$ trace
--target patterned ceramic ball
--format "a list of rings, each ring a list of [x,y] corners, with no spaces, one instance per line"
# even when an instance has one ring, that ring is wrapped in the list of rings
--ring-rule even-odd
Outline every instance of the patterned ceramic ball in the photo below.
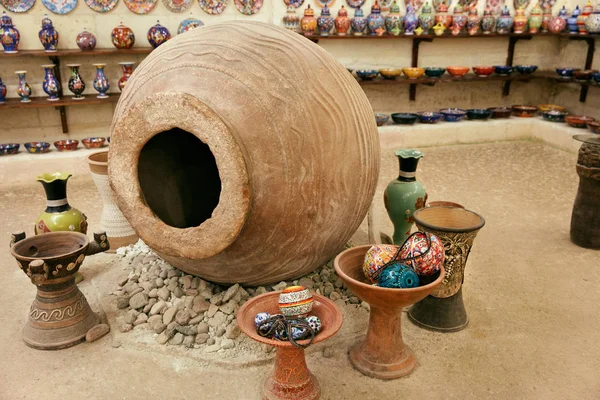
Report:
[[[290,286],[282,291],[279,297],[279,307],[283,315],[288,318],[303,316],[309,313],[312,309],[314,300],[310,290],[302,286]]]
[[[310,337],[310,334],[308,329],[299,327],[292,327],[291,332],[292,338],[295,340],[301,340]]]
[[[321,320],[316,316],[309,316],[306,320],[306,321],[313,330],[315,333],[315,334],[319,332],[321,328]]]
[[[440,268],[444,261],[444,246],[438,237],[434,235],[422,232],[418,232],[409,238],[402,246],[399,257],[400,259],[415,258],[403,262],[412,268],[418,275],[427,276],[432,275],[440,270]],[[431,241],[431,245],[428,244],[427,236],[429,236]],[[430,247],[429,252],[426,251]]]
[[[372,283],[377,283],[379,275],[383,266],[392,260],[398,251],[399,247],[392,245],[374,245],[366,253],[363,265],[363,271],[366,278]]]
[[[270,318],[270,314],[265,312],[261,312],[256,315],[254,320],[255,324],[256,328],[257,327],[262,323]]]
[[[382,271],[379,278],[379,286],[386,288],[413,288],[419,286],[419,279],[416,273],[409,267],[398,262],[391,265]]]

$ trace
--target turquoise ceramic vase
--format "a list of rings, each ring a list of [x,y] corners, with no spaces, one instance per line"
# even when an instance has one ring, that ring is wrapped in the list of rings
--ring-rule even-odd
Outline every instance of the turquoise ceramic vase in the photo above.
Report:
[[[400,149],[394,154],[399,158],[400,169],[398,178],[390,182],[387,187],[384,194],[384,203],[389,216],[394,226],[393,242],[397,245],[401,245],[409,235],[414,222],[413,214],[416,210],[424,207],[427,199],[427,195],[423,186],[420,182],[416,180],[416,171],[419,159],[424,156],[422,152],[414,149]]]

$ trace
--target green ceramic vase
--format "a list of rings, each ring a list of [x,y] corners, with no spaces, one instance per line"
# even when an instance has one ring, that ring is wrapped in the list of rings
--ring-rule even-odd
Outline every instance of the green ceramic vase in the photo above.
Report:
[[[414,221],[413,214],[416,210],[424,207],[427,199],[427,195],[423,186],[420,182],[416,180],[416,171],[419,159],[423,157],[423,153],[417,150],[411,149],[400,149],[394,154],[399,158],[400,169],[398,178],[390,182],[387,187],[384,194],[384,203],[389,216],[394,226],[393,243],[400,246],[410,234]]]
[[[48,173],[38,176],[36,180],[42,183],[47,197],[47,206],[44,212],[38,218],[35,225],[35,235],[39,234],[58,231],[71,231],[80,232],[84,234],[87,232],[87,218],[83,213],[69,205],[66,192],[67,181],[71,177],[71,173],[65,173],[57,172],[52,174]]]

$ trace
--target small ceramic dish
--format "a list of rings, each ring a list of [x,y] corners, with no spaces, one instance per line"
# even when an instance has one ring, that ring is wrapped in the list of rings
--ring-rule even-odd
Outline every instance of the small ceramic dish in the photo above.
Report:
[[[423,76],[425,72],[426,71],[422,68],[403,68],[402,71],[407,78],[410,79],[417,79]]]
[[[469,67],[455,66],[451,66],[447,67],[447,72],[454,77],[461,77],[465,75],[469,72],[470,68]]]
[[[514,68],[521,74],[526,75],[534,73],[538,68],[538,66],[536,65],[518,65]]]
[[[562,78],[566,79],[570,79],[573,77],[573,73],[575,69],[576,68],[556,68],[556,73]]]
[[[392,121],[396,124],[407,125],[412,125],[419,117],[419,115],[414,113],[395,113],[391,114]]]
[[[54,142],[54,145],[58,151],[70,151],[74,150],[78,147],[79,141],[77,140],[72,139],[68,139],[66,140],[61,140]]]
[[[569,126],[576,128],[581,128],[579,129],[587,128],[587,124],[590,122],[594,122],[595,121],[593,118],[585,116],[567,116],[566,115],[565,120]]]
[[[494,72],[498,75],[505,76],[509,75],[514,71],[514,67],[510,66],[494,66]]]
[[[375,113],[375,118],[377,125],[378,126],[382,126],[387,123],[390,117],[387,114]]]
[[[0,144],[0,155],[4,155],[17,154],[19,150],[20,146],[20,144],[16,143],[8,143],[6,144]]]
[[[400,69],[395,69],[389,68],[387,69],[380,69],[379,72],[381,76],[385,79],[389,80],[393,80],[402,75],[402,70]]]
[[[492,107],[487,109],[492,112],[490,117],[493,119],[497,119],[510,118],[510,117],[512,113],[512,109],[511,108],[503,107]]]
[[[551,104],[539,104],[537,107],[539,112],[541,113],[554,110],[557,111],[566,111],[565,107],[559,105]]]
[[[438,78],[442,76],[443,76],[446,71],[446,69],[441,67],[428,67],[424,68],[426,76],[432,78]]]
[[[492,66],[476,66],[472,67],[473,72],[479,77],[486,77],[492,74],[495,70],[496,69]]]
[[[591,80],[593,73],[597,72],[598,71],[590,70],[583,70],[577,69],[573,71],[573,76],[576,80],[586,82],[590,80]]]
[[[93,148],[99,148],[103,147],[106,140],[105,138],[101,137],[91,137],[82,140],[82,144],[88,149]]]
[[[533,117],[537,111],[537,107],[535,106],[521,105],[514,105],[513,107],[512,105],[513,114],[518,117],[527,118]]]
[[[466,115],[467,114],[465,110],[460,109],[456,108],[446,108],[444,109],[440,109],[439,111],[443,116],[445,121],[450,122],[457,122],[463,120]]]
[[[442,119],[442,114],[435,112],[420,112],[416,114],[418,114],[420,122],[423,123],[433,124],[436,123]]]
[[[46,142],[29,142],[24,144],[24,146],[29,153],[45,153],[50,150],[49,149],[50,147],[50,143]]]
[[[592,74],[592,79],[598,84],[600,84],[600,72],[597,71]]]
[[[565,116],[568,114],[564,111],[554,110],[550,110],[548,111],[543,111],[542,114],[544,120],[551,122],[564,122],[565,120]]]
[[[591,121],[587,123],[587,126],[590,131],[595,134],[600,134],[600,121]]]
[[[372,80],[378,76],[379,72],[378,70],[370,69],[359,69],[355,71],[356,75],[363,80]]]
[[[467,115],[468,120],[486,120],[490,117],[492,113],[490,110],[484,109],[470,109],[466,111]]]

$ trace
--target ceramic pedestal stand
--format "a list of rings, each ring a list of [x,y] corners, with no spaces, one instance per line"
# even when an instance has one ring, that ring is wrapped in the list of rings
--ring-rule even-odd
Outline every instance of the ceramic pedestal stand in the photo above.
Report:
[[[86,256],[105,251],[109,248],[105,233],[94,233],[94,242],[90,242],[86,235],[76,232],[53,232],[31,237],[26,239],[24,231],[12,234],[11,253],[17,260],[18,266],[26,273],[37,288],[37,295],[30,309],[28,319],[23,331],[23,339],[28,346],[43,350],[53,350],[65,348],[75,345],[84,340],[88,331],[101,322],[89,306],[85,298],[74,282],[75,276]]]
[[[265,382],[263,390],[263,398],[271,400],[280,399],[301,400],[318,399],[320,395],[320,386],[318,380],[309,370],[305,361],[304,349],[293,346],[290,342],[271,339],[263,337],[257,334],[254,319],[259,312],[267,312],[273,314],[280,314],[278,302],[280,292],[272,292],[258,296],[247,301],[239,310],[237,314],[237,319],[240,329],[249,337],[259,342],[274,346],[277,350],[274,369]],[[340,328],[342,324],[342,313],[329,299],[313,293],[314,304],[310,315],[316,315],[322,322],[321,331],[314,337],[313,344],[323,341],[334,335]],[[309,340],[301,340],[299,344],[306,344]]]
[[[344,251],[335,258],[334,265],[336,271],[351,291],[362,300],[370,304],[370,314],[368,330],[365,338],[350,348],[349,355],[350,363],[359,371],[368,376],[383,379],[395,379],[406,375],[412,372],[416,366],[417,361],[411,349],[403,343],[401,331],[401,319],[402,309],[424,298],[442,282],[444,270],[442,270],[436,280],[428,284],[417,288],[403,289],[381,288],[367,283],[363,273],[362,267],[366,252],[372,246],[359,246]]]
[[[445,257],[444,264],[445,274],[442,284],[435,289],[429,296],[417,303],[409,310],[408,315],[410,320],[420,326],[428,329],[445,332],[457,331],[465,328],[468,323],[468,317],[464,305],[462,295],[462,286],[464,278],[464,269],[476,235],[485,223],[483,217],[471,211],[454,207],[428,207],[417,211],[414,215],[416,224],[419,230],[434,234],[441,240],[445,248]]]
[[[571,221],[570,236],[572,242],[577,245],[585,248],[600,249],[600,139],[600,135],[592,134],[585,134],[581,135],[575,135],[574,139],[583,142],[579,151],[577,164],[576,166],[580,181],[573,208]]]

